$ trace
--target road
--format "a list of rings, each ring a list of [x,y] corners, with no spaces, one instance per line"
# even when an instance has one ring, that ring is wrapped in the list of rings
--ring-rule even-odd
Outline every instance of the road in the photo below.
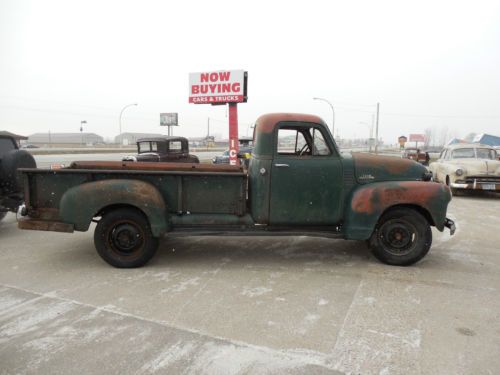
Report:
[[[141,269],[121,270],[110,267],[99,258],[92,244],[92,232],[69,234],[17,230],[15,215],[9,214],[0,225],[0,365],[2,374],[90,373],[101,374],[173,373],[214,374],[253,373],[320,374],[495,374],[500,367],[500,238],[499,197],[454,197],[448,213],[458,223],[455,236],[433,230],[434,242],[430,254],[415,266],[403,268],[383,265],[374,259],[362,242],[300,237],[265,238],[219,237],[165,238],[157,255],[149,265]]]

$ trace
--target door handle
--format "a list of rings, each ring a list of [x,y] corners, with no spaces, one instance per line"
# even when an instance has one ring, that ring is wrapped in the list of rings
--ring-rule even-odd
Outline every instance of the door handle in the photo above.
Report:
[[[289,165],[287,164],[280,164],[278,163],[274,165],[277,167],[289,167]]]

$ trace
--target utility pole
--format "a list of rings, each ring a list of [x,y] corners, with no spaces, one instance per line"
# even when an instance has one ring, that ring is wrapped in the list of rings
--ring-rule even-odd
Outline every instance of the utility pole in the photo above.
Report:
[[[209,144],[210,140],[209,141],[210,133],[210,119],[208,116],[207,121],[207,130],[206,145],[207,149],[209,148]]]
[[[378,139],[379,121],[379,103],[377,103],[376,120],[376,129],[375,146],[375,152],[377,155],[378,151]]]
[[[81,135],[81,146],[82,148],[84,144],[83,137],[83,125],[88,123],[85,121],[87,120],[82,120],[81,123],[80,129]]]

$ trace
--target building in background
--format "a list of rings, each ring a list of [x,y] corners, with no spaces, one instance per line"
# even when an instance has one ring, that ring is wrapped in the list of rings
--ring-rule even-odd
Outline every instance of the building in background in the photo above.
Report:
[[[500,146],[500,137],[487,134],[482,133],[484,134],[479,134],[474,137],[473,142],[474,143],[478,143],[491,146]]]
[[[20,145],[22,143],[20,142],[28,139],[28,137],[19,135],[6,131],[0,131],[0,136],[6,136],[14,138],[18,144],[19,147]]]
[[[28,136],[28,143],[42,147],[63,147],[94,146],[105,143],[103,137],[93,133],[54,133],[48,132],[46,133],[36,133]]]
[[[155,138],[162,137],[166,136],[161,134],[155,133],[133,133],[127,132],[117,136],[113,139],[115,144],[126,145],[135,145],[138,139],[145,138]]]

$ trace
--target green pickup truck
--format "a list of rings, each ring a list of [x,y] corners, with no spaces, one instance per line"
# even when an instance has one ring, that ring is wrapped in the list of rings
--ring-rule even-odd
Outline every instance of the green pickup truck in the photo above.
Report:
[[[70,167],[58,170],[23,169],[25,206],[21,211],[20,228],[66,232],[87,231],[92,221],[97,223],[94,235],[95,246],[102,259],[116,267],[128,268],[142,266],[152,258],[158,248],[159,238],[165,235],[308,235],[366,241],[374,254],[382,262],[393,265],[410,265],[422,259],[430,249],[432,238],[431,225],[442,231],[448,226],[452,235],[456,227],[446,216],[447,206],[452,197],[448,186],[432,182],[426,168],[413,161],[394,157],[363,154],[341,155],[324,121],[315,116],[298,114],[267,114],[257,120],[254,133],[255,146],[248,170],[238,166],[178,163],[104,162],[74,162]]]

